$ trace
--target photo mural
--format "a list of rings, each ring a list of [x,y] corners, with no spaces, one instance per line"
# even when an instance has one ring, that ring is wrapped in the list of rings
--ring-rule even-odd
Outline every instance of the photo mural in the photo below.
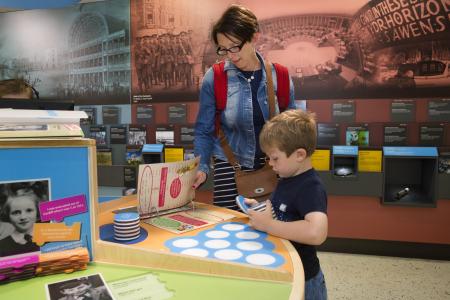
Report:
[[[446,0],[319,0],[315,1],[293,0],[267,1],[262,6],[259,0],[244,0],[236,2],[251,9],[259,18],[261,35],[256,47],[268,60],[286,65],[294,82],[296,99],[378,98],[447,96],[450,79],[450,2]],[[154,0],[131,2],[131,54],[132,98],[133,102],[188,101],[197,101],[201,79],[208,68],[219,59],[209,36],[211,26],[227,6],[236,1],[199,1],[177,0],[172,1]]]
[[[56,100],[74,100],[76,104],[117,104],[130,102],[130,58],[129,35],[129,0],[111,0],[82,4],[62,9],[32,10],[4,13],[0,13],[0,80],[23,78],[38,91],[41,99]]]
[[[124,104],[142,102],[176,102],[197,101],[203,75],[211,65],[222,58],[217,56],[209,34],[212,25],[230,3],[239,3],[251,9],[259,18],[261,34],[256,47],[268,60],[286,65],[294,82],[296,99],[398,98],[407,97],[447,97],[450,81],[450,0],[282,0],[261,2],[256,0],[206,0],[202,1],[180,0],[108,0],[83,4],[63,9],[18,11],[0,14],[0,80],[18,78],[26,79],[39,93],[42,99],[73,100],[79,105],[92,104]]]

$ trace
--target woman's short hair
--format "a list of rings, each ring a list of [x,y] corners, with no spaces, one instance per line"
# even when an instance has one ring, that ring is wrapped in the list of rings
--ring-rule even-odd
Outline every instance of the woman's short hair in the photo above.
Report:
[[[219,20],[214,24],[212,29],[211,36],[212,39],[217,46],[218,43],[217,38],[217,34],[221,33],[227,36],[230,36],[240,40],[242,42],[247,42],[251,41],[255,33],[259,31],[259,26],[258,21],[256,17],[253,12],[246,8],[242,6],[238,5],[231,5],[223,14]]]

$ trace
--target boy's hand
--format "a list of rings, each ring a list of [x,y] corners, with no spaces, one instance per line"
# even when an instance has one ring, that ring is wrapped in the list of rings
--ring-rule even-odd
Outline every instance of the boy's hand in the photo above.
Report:
[[[250,221],[249,220],[249,225],[255,229],[258,230],[266,232],[268,231],[273,221],[272,212],[272,207],[271,202],[270,200],[266,200],[266,208],[265,210],[260,212],[249,209],[248,212],[249,217]]]
[[[245,198],[244,200],[245,204],[246,204],[250,207],[258,203],[258,201],[254,199],[249,198]]]

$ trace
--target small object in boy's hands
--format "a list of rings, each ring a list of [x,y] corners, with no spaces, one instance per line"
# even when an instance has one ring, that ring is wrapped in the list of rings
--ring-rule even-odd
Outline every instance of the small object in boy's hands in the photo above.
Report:
[[[240,208],[244,213],[248,214],[248,210],[251,209],[260,212],[264,211],[266,208],[266,201],[260,202],[250,206],[245,203],[245,199],[242,195],[238,195],[237,197],[236,195],[236,202]],[[276,216],[274,211],[272,207],[272,216],[275,220]]]
[[[238,195],[237,197],[236,195],[236,202],[239,207],[243,212],[247,214],[248,212],[249,206],[245,203],[245,199],[242,195]]]
[[[266,205],[265,200],[264,202],[256,203],[252,205],[247,205],[249,204],[245,203],[245,197],[241,195],[237,195],[239,196],[236,196],[236,202],[239,207],[244,213],[248,214],[248,209],[252,209],[258,211],[262,211],[265,209]]]
[[[259,203],[258,203],[251,206],[248,208],[256,211],[264,211],[266,208],[266,201],[264,201]]]
[[[395,198],[397,200],[399,200],[404,197],[409,193],[410,189],[407,187],[397,192]]]

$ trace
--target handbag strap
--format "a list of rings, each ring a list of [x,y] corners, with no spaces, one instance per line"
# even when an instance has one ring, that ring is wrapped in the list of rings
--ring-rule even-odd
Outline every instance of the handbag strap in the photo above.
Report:
[[[267,82],[267,91],[269,106],[269,120],[274,116],[275,110],[274,88],[273,83],[271,63],[265,60],[265,67]],[[226,157],[227,157],[228,161],[233,167],[236,171],[240,171],[241,167],[233,152],[220,125],[218,131],[218,137],[222,148]]]

